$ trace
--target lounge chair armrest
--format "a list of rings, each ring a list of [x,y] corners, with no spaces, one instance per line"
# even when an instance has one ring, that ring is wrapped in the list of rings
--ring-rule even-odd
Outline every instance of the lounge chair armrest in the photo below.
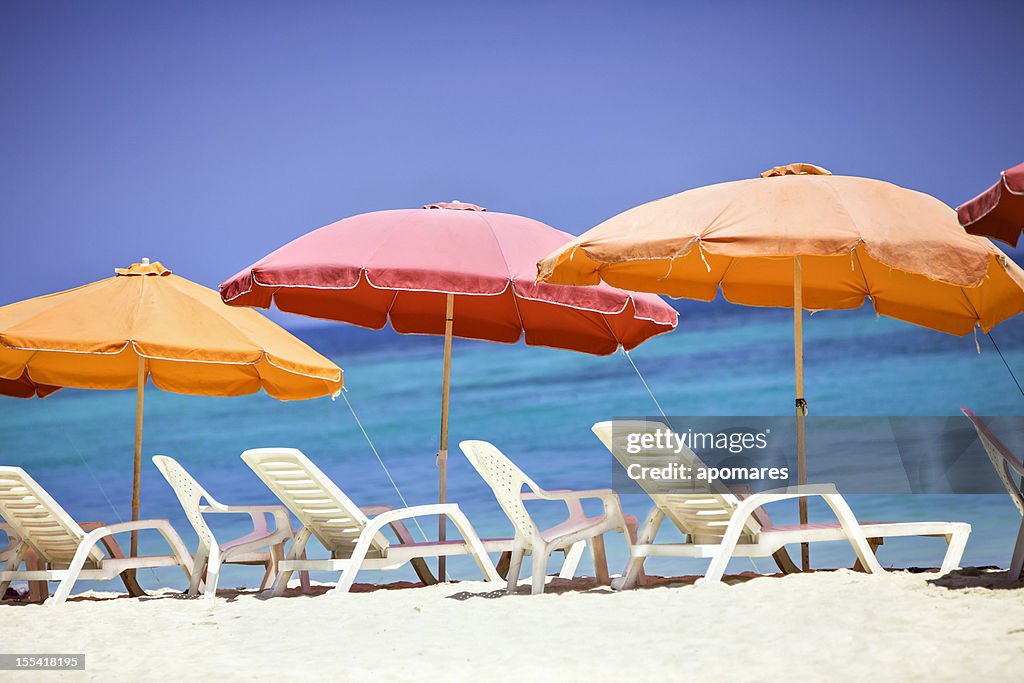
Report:
[[[535,494],[535,499],[550,500],[577,500],[594,498],[595,499],[617,498],[616,492],[611,489],[573,490],[541,490]],[[528,494],[524,494],[522,499],[527,500]]]
[[[177,562],[188,576],[193,572],[193,559],[178,534],[165,518],[155,520],[139,520],[119,523],[98,527],[89,532],[82,538],[67,570],[69,574],[61,583],[50,604],[58,604],[63,603],[71,589],[74,579],[78,575],[96,544],[104,538],[115,534],[148,529],[158,530],[168,544]]]
[[[268,532],[268,527],[265,515],[269,514],[273,516],[277,529],[287,528],[291,530],[291,520],[287,509],[280,505],[262,505],[240,506],[217,504],[199,507],[200,513],[231,513],[248,514],[252,521],[255,532]]]
[[[371,539],[387,525],[391,525],[402,520],[422,516],[445,516],[453,522],[461,534],[466,544],[470,547],[478,565],[489,581],[500,581],[501,579],[489,558],[476,532],[457,504],[450,503],[413,506],[384,512],[372,518],[361,534],[356,548],[353,552],[353,557],[364,557]],[[347,586],[340,593],[348,592]]]
[[[757,503],[754,508],[773,502],[789,499],[829,495],[838,495],[838,490],[834,484],[812,484],[772,489],[747,495],[744,499],[744,503],[753,501]]]
[[[443,504],[430,504],[407,507],[396,510],[389,510],[375,516],[370,520],[371,525],[379,529],[389,524],[394,521],[412,518],[422,516],[430,516],[445,515],[453,510],[458,511],[458,505],[451,503]]]
[[[83,540],[98,540],[105,537],[116,534],[147,529],[160,529],[169,527],[169,521],[164,519],[157,520],[139,520],[100,526],[87,533]]]
[[[618,495],[613,489],[572,490],[562,489],[564,490],[538,490],[534,496],[527,498],[528,493],[523,495],[524,500],[532,499],[545,500],[560,500],[565,502],[568,510],[570,519],[582,520],[586,518],[581,501],[587,499],[597,499],[603,503],[605,515],[613,519],[625,520]]]
[[[166,519],[157,519],[155,520],[140,520],[117,523],[100,527],[88,532],[79,544],[74,561],[78,561],[80,555],[82,562],[94,546],[105,537],[120,533],[149,529],[157,530],[162,534],[174,553],[185,566],[187,560],[188,570],[191,571],[191,564],[192,558],[178,534]]]
[[[795,498],[820,497],[827,503],[836,516],[842,529],[857,553],[859,559],[871,573],[881,573],[883,570],[868,545],[862,529],[851,509],[839,493],[834,484],[814,484],[776,489],[753,494],[741,501],[734,512],[722,542],[722,546],[728,546],[731,553],[748,519],[754,514],[755,510],[769,503]],[[723,564],[716,572],[725,569]]]

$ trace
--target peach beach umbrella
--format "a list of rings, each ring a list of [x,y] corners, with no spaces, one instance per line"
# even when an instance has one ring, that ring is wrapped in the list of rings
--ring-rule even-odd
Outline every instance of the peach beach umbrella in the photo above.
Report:
[[[804,400],[802,357],[802,310],[853,309],[870,299],[877,313],[952,334],[965,335],[979,325],[983,331],[1024,310],[1024,271],[988,241],[965,233],[952,209],[933,197],[878,180],[836,175],[811,164],[793,164],[768,170],[758,178],[701,187],[632,208],[596,226],[537,263],[541,281],[574,285],[606,284],[710,302],[720,290],[726,300],[743,305],[794,308],[794,332],[799,483],[805,483]],[[801,523],[806,523],[806,502],[801,500]],[[805,545],[802,564],[809,565]]]
[[[977,197],[957,208],[958,217],[961,223],[969,233],[997,239],[1013,247],[1017,242],[1021,232],[1024,228],[1024,162],[1002,172],[999,181]]]
[[[628,351],[654,335],[673,330],[678,322],[675,310],[657,296],[623,291],[607,285],[583,289],[535,282],[536,258],[567,242],[572,236],[527,217],[488,211],[471,203],[434,203],[419,209],[380,211],[350,217],[306,234],[258,261],[221,285],[222,300],[234,306],[276,307],[284,311],[381,330],[389,322],[398,333],[445,335],[439,452],[439,501],[445,502],[451,346],[453,337],[513,343],[524,337],[526,343],[603,355],[613,353],[621,346]],[[445,540],[444,517],[439,518],[439,540]]]
[[[148,378],[159,388],[176,393],[219,396],[236,396],[263,391],[280,400],[306,399],[333,394],[343,386],[341,369],[258,312],[225,307],[216,292],[173,274],[161,264],[144,261],[125,269],[116,269],[116,276],[76,288],[0,307],[0,394],[29,396],[51,393],[61,386],[88,389],[137,389],[132,518],[138,520],[144,388]],[[132,554],[137,552],[137,539],[133,533]]]

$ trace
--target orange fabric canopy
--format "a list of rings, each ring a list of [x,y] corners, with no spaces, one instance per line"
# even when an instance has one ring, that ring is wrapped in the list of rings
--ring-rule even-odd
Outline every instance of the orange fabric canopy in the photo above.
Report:
[[[0,392],[11,396],[37,385],[91,389],[132,389],[138,385],[138,358],[145,358],[145,372],[158,388],[177,393],[225,396],[247,395],[263,389],[271,396],[284,400],[313,398],[334,393],[342,387],[342,369],[254,310],[233,308],[222,303],[218,293],[175,275],[159,263],[144,263],[117,270],[117,275],[85,286],[0,307],[0,379],[10,380]]]
[[[988,240],[967,234],[960,225],[955,211],[931,196],[878,180],[834,175],[811,164],[794,164],[769,170],[762,177],[697,188],[632,208],[598,225],[552,253],[538,264],[538,279],[559,284],[591,285],[603,281],[614,286],[700,300],[712,300],[720,289],[727,300],[744,305],[793,307],[794,256],[801,256],[803,307],[810,310],[858,308],[868,296],[878,313],[952,334],[968,334],[977,322],[985,332],[1003,320],[1024,311],[1024,272]]]

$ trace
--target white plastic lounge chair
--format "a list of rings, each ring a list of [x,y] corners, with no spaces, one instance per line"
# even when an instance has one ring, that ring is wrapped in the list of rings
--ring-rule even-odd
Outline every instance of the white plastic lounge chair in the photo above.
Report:
[[[960,408],[972,423],[976,430],[983,446],[1013,502],[1022,516],[1022,520],[1012,555],[1007,580],[1014,581],[1024,579],[1024,466],[980,418],[967,408]],[[1018,483],[1013,480],[1014,475],[1020,478]]]
[[[617,495],[609,489],[577,491],[548,491],[541,488],[492,444],[484,441],[469,440],[460,442],[460,447],[467,458],[492,490],[499,504],[516,529],[511,560],[507,576],[507,590],[510,594],[515,591],[523,556],[532,553],[532,594],[543,594],[550,554],[558,549],[567,551],[567,564],[575,554],[574,562],[578,560],[578,553],[571,550],[574,546],[581,551],[580,543],[585,541],[590,544],[599,583],[608,580],[603,541],[603,534],[608,531],[617,531],[624,534],[629,545],[631,534],[627,520],[622,511]],[[541,531],[532,519],[522,501],[531,499],[561,501],[568,505],[569,518],[557,525]],[[585,514],[580,503],[584,499],[600,499],[604,506],[603,514],[589,519]],[[523,494],[524,485],[532,494]]]
[[[142,520],[101,526],[87,533],[20,467],[0,467],[0,513],[18,538],[0,574],[0,597],[4,594],[12,580],[41,581],[60,581],[58,588],[46,604],[55,605],[65,602],[77,579],[96,580],[109,580],[130,569],[178,566],[190,577],[192,570],[192,559],[178,535],[167,520]],[[97,545],[109,535],[152,528],[162,534],[172,551],[171,555],[132,557],[107,557]],[[29,547],[45,562],[46,569],[19,569]]]
[[[349,591],[360,569],[394,570],[417,558],[471,554],[487,581],[500,581],[499,577],[483,545],[466,517],[455,504],[424,505],[395,510],[383,508],[359,508],[317,467],[300,450],[287,448],[264,448],[245,451],[241,457],[257,475],[303,525],[297,534],[286,559],[278,563],[279,573],[270,594],[276,596],[283,594],[292,571],[305,570],[341,571],[341,576],[332,594],[341,595]],[[380,531],[395,521],[416,517],[446,515],[461,533],[463,540],[391,544]],[[312,535],[332,554],[330,559],[303,559],[302,554]],[[367,510],[372,514],[382,511],[369,519]]]
[[[646,557],[663,556],[710,558],[711,562],[702,582],[720,582],[730,558],[735,556],[766,557],[788,544],[808,542],[847,540],[853,547],[860,565],[870,573],[884,572],[873,553],[869,540],[903,536],[933,536],[945,538],[948,545],[939,573],[944,574],[956,568],[962,556],[971,528],[969,524],[944,522],[858,523],[851,509],[832,484],[823,484],[755,493],[741,499],[722,488],[713,493],[649,493],[655,505],[641,529],[622,579],[615,587],[627,589],[635,587]],[[666,429],[668,425],[655,421],[608,421],[595,424],[592,429],[612,454],[627,466],[644,458],[652,465],[681,461],[694,471],[704,465],[693,451],[685,447],[677,455],[672,449],[661,453],[650,448],[637,455],[626,455],[625,444],[614,441],[628,433]],[[820,496],[836,515],[839,523],[818,524],[774,526],[761,508],[766,504],[788,499]],[[654,540],[662,520],[667,517],[685,536],[685,543],[655,545]]]
[[[253,506],[230,506],[219,503],[175,460],[167,456],[157,455],[152,460],[176,494],[186,515],[199,538],[199,546],[195,556],[188,594],[197,595],[204,572],[206,577],[204,595],[208,599],[215,597],[221,564],[264,565],[265,571],[260,589],[268,589],[276,575],[278,562],[284,558],[284,544],[293,538],[291,519],[287,510],[281,505]],[[237,513],[250,515],[253,526],[252,532],[229,542],[219,544],[203,516],[209,513]],[[267,515],[273,516],[274,528],[268,526]],[[303,583],[308,593],[308,577]],[[207,505],[200,505],[204,497]]]

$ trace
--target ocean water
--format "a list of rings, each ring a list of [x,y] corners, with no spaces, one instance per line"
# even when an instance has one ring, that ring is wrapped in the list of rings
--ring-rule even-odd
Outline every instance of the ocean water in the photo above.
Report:
[[[624,415],[656,415],[658,410],[624,355],[596,357],[551,349],[456,340],[453,355],[448,500],[459,503],[482,537],[508,537],[513,530],[492,495],[458,449],[460,439],[483,439],[493,442],[545,488],[610,486],[610,457],[589,429],[594,422]],[[238,457],[247,448],[288,445],[305,451],[358,505],[403,504],[342,399],[281,403],[262,394],[235,398],[192,397],[165,393],[150,387],[146,394],[141,516],[169,519],[193,550],[198,542],[170,488],[148,458],[163,453],[178,459],[219,501],[229,504],[272,503],[274,498]],[[962,404],[983,415],[1024,415],[1024,398],[986,336],[960,338],[877,317],[868,309],[805,316],[805,389],[813,415],[957,415]],[[647,342],[630,354],[669,415],[790,415],[793,395],[792,316],[790,311],[677,301],[682,316],[678,330]],[[113,522],[130,518],[135,392],[63,391],[43,400],[0,399],[0,463],[25,467],[77,520]],[[408,505],[425,504],[436,500],[442,341],[438,338],[404,336],[337,325],[297,329],[296,334],[344,367],[348,397]],[[964,520],[974,526],[963,564],[1007,566],[1020,516],[1004,495],[856,495],[848,499],[861,520]],[[938,566],[946,545],[939,539],[893,539],[880,548],[879,558],[884,566]],[[1011,368],[1024,375],[1024,320],[1010,320],[992,332]],[[844,542],[812,545],[812,563],[817,567],[849,566],[854,554]],[[648,572],[677,575],[703,572],[704,560],[658,559],[649,561]],[[261,576],[260,568],[227,566],[221,586],[253,586]],[[247,532],[245,516],[223,515],[211,520],[221,540]],[[139,573],[143,586],[186,585],[180,572],[164,569]],[[358,581],[381,582],[414,578],[410,569],[391,572],[363,571]],[[771,559],[733,559],[728,571],[773,571]],[[621,538],[608,538],[610,570],[620,572],[626,558]],[[643,495],[622,496],[625,510],[642,519],[651,505]],[[561,504],[545,503],[534,509],[541,525],[561,521]],[[476,578],[475,565],[463,557],[448,563],[452,578]],[[796,505],[781,502],[770,509],[774,520],[785,523],[796,521]],[[142,551],[166,553],[159,535],[142,536]],[[830,520],[827,507],[811,505],[812,520]],[[419,522],[428,537],[436,533],[435,517]],[[315,579],[334,580],[337,574],[313,574]],[[580,570],[592,573],[588,556]],[[102,585],[83,582],[77,590]],[[673,539],[671,528],[658,538]],[[313,543],[311,557],[323,551]]]

